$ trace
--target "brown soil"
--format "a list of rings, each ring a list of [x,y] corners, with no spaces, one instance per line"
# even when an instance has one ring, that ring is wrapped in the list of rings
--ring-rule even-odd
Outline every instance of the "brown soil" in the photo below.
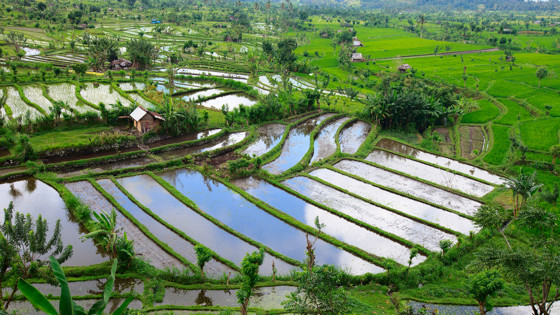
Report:
[[[481,127],[479,126],[462,126],[459,128],[461,143],[461,153],[462,157],[469,159],[473,159],[482,153],[485,141],[485,137]],[[479,152],[475,154],[474,150],[476,150]]]

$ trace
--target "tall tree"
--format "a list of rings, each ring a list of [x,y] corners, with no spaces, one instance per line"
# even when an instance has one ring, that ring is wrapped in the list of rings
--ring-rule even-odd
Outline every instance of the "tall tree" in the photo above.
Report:
[[[204,267],[207,262],[211,260],[212,256],[212,254],[210,250],[206,247],[200,244],[198,244],[194,247],[197,257],[197,262],[199,269],[200,267],[202,278],[206,277],[205,276],[204,271]]]
[[[504,288],[504,282],[497,271],[493,270],[489,271],[486,271],[470,276],[466,283],[467,293],[479,303],[479,312],[481,315],[485,315],[487,311],[492,311],[492,306],[488,300],[491,297],[496,296],[498,292]]]
[[[549,72],[547,68],[545,67],[539,67],[536,72],[536,76],[539,80],[538,88],[540,88],[541,82],[542,79],[546,78],[549,74]]]
[[[241,266],[241,271],[242,281],[241,288],[237,291],[236,295],[237,299],[240,304],[240,310],[242,315],[247,315],[247,312],[250,299],[252,295],[252,291],[258,279],[258,272],[259,268],[262,264],[264,259],[264,251],[261,247],[261,249],[250,254],[248,252],[242,261]]]
[[[139,40],[134,39],[128,42],[127,47],[127,51],[135,69],[144,69],[152,64],[153,57],[155,50],[154,46],[143,38],[137,39]]]
[[[79,63],[71,66],[72,70],[76,73],[76,75],[78,83],[79,83],[80,77],[84,77],[82,76],[87,72],[88,68],[88,65],[84,63]]]
[[[23,33],[22,33],[11,32],[6,35],[6,40],[8,44],[9,45],[13,47],[17,55],[18,53],[18,56],[23,46],[25,46],[27,39]]]
[[[512,191],[512,200],[514,204],[514,211],[513,213],[515,217],[521,209],[526,203],[529,197],[531,197],[542,185],[536,183],[536,171],[530,174],[526,174],[522,170],[517,177],[510,178],[506,181],[505,186]]]

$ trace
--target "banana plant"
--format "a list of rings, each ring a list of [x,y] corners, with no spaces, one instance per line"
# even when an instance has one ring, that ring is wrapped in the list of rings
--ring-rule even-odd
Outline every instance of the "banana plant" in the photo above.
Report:
[[[52,269],[61,287],[60,302],[58,311],[40,291],[21,278],[18,283],[18,288],[23,295],[27,298],[32,305],[45,313],[49,315],[101,315],[105,309],[113,292],[113,288],[117,266],[117,259],[114,260],[111,270],[111,274],[105,285],[102,299],[96,302],[87,312],[72,299],[67,280],[61,266],[54,257],[50,257]],[[133,301],[133,297],[128,297],[116,311],[111,314],[116,315],[121,315],[125,313],[129,304]]]

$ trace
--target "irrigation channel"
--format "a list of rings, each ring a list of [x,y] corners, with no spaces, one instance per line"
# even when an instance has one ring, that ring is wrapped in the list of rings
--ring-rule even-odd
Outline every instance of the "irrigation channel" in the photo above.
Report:
[[[259,271],[261,275],[273,275],[273,264],[279,275],[288,275],[299,268],[305,259],[306,233],[318,234],[314,223],[317,216],[324,225],[315,244],[318,264],[331,264],[355,275],[383,273],[389,261],[407,266],[411,247],[418,246],[421,253],[412,260],[413,267],[425,261],[430,252],[439,252],[439,242],[446,239],[456,243],[459,236],[479,231],[470,219],[483,202],[479,199],[504,182],[502,177],[475,166],[423,151],[389,139],[380,139],[371,150],[374,138],[369,136],[373,128],[369,123],[333,113],[313,113],[304,116],[242,130],[212,129],[153,143],[145,151],[115,160],[111,152],[51,161],[47,166],[56,172],[56,178],[40,179],[28,177],[0,183],[0,206],[6,208],[12,200],[17,211],[45,217],[51,225],[60,218],[63,229],[63,242],[74,247],[74,256],[64,264],[68,266],[96,265],[109,259],[89,240],[79,240],[87,231],[70,214],[61,195],[69,192],[95,212],[116,210],[119,231],[134,241],[136,254],[159,269],[174,268],[200,272],[196,264],[195,244],[203,244],[213,252],[211,261],[205,265],[206,276],[217,279],[237,274],[244,255],[261,247],[265,249],[265,260]],[[132,306],[136,308],[194,306],[236,306],[235,290],[205,290],[168,286],[159,300],[144,306],[144,279],[118,279],[117,291],[123,294],[133,291],[138,293]],[[270,176],[255,176],[228,180],[187,163],[200,156],[213,167],[224,167],[227,160],[243,156],[262,157],[264,169]],[[252,303],[254,307],[264,309],[281,309],[280,301],[293,287],[281,285],[259,288]],[[79,304],[90,305],[93,297],[101,294],[101,279],[70,283],[73,290],[88,298],[79,299]],[[110,97],[112,85],[91,86],[87,85],[74,95],[93,101],[93,97]],[[59,84],[48,87],[50,98],[61,97],[56,91],[73,90],[72,84]],[[42,283],[38,288],[56,301],[57,289]],[[121,83],[120,88],[130,92],[143,88],[143,84]],[[33,99],[39,103],[45,101],[34,85],[26,90],[37,94]],[[25,301],[19,301],[14,305],[32,313]],[[90,89],[101,89],[104,93],[90,93]],[[166,162],[167,167],[151,167]]]

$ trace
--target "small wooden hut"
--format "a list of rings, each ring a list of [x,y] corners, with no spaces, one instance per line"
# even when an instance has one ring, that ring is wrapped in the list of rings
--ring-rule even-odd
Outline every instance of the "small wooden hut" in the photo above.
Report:
[[[147,132],[153,130],[158,127],[161,122],[165,120],[161,115],[155,112],[149,111],[142,107],[143,106],[138,106],[130,115],[130,116],[134,122],[134,126],[138,131],[142,133]]]

